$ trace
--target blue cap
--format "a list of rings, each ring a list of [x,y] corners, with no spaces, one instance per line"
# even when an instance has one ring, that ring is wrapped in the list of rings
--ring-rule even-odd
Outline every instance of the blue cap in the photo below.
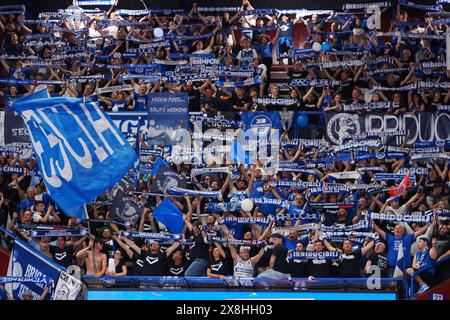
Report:
[[[392,200],[392,201],[397,202],[399,202],[399,198],[398,197],[394,197]]]

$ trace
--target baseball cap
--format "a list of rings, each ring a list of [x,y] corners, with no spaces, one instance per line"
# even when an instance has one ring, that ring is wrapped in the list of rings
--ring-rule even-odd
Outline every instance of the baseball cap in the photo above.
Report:
[[[276,238],[283,239],[283,236],[279,233],[275,233],[271,235],[271,238]]]
[[[429,243],[430,240],[429,240],[427,236],[423,235],[421,236],[419,236],[418,239],[421,240],[425,241],[425,242]]]

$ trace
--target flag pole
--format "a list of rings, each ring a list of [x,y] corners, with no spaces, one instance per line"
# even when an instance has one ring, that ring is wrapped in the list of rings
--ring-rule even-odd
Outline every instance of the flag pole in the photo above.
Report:
[[[85,203],[83,206],[84,207],[87,223],[88,229],[89,241],[90,243],[91,239],[92,233],[91,235],[90,221],[88,213],[87,206]],[[92,247],[92,255],[94,271],[96,273],[97,268],[96,267],[96,263],[94,255],[94,247]]]

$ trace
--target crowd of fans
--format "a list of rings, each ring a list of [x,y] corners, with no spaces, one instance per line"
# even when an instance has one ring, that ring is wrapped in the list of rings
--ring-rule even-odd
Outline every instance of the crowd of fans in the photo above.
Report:
[[[371,266],[379,267],[381,277],[393,277],[400,243],[405,247],[406,274],[415,276],[422,292],[434,283],[433,267],[417,275],[414,271],[432,266],[450,255],[448,216],[437,214],[449,209],[450,179],[449,160],[439,158],[411,161],[406,157],[352,161],[336,161],[326,166],[313,168],[314,174],[266,171],[262,164],[235,164],[233,173],[204,174],[191,182],[194,190],[221,191],[221,201],[199,196],[136,195],[136,200],[145,208],[137,225],[125,227],[116,223],[102,223],[110,219],[109,207],[101,202],[90,205],[90,233],[84,237],[32,238],[31,231],[37,224],[87,228],[86,222],[66,217],[52,200],[39,176],[30,174],[37,171],[36,159],[20,159],[19,154],[4,151],[0,157],[1,165],[27,169],[26,173],[0,172],[0,223],[62,266],[78,265],[85,275],[102,276],[149,275],[228,277],[257,277],[274,279],[338,277],[353,278],[371,276]],[[98,101],[103,109],[109,111],[144,111],[148,108],[146,96],[151,92],[188,92],[189,110],[203,112],[210,118],[221,114],[233,121],[243,111],[309,111],[340,112],[344,106],[374,102],[391,102],[384,112],[398,115],[407,113],[436,112],[450,100],[450,89],[373,90],[374,87],[393,88],[416,84],[420,81],[448,82],[445,48],[441,39],[426,39],[396,36],[381,37],[367,27],[367,15],[361,12],[303,16],[267,12],[249,15],[246,11],[255,10],[248,1],[244,0],[242,10],[209,16],[194,4],[189,12],[169,15],[161,14],[129,16],[112,7],[105,13],[87,14],[80,17],[43,15],[40,23],[27,23],[22,14],[0,16],[1,62],[4,78],[16,81],[5,84],[0,92],[6,104],[46,86],[52,96],[82,97],[87,101]],[[444,35],[447,23],[436,23],[437,17],[399,5],[384,9],[383,16],[393,20],[387,29],[410,34]],[[183,213],[185,227],[182,238],[169,242],[124,237],[122,231],[166,232],[166,228],[151,215],[165,196],[169,197]],[[358,179],[335,180],[334,172],[351,172],[363,167],[381,168],[385,173],[397,173],[409,166],[428,170],[426,174],[410,179],[407,190],[398,197],[390,197],[386,191],[395,183],[383,182],[377,192],[369,192],[376,171],[363,171]],[[209,214],[204,206],[211,202],[239,202],[246,198],[260,198],[282,200],[308,214],[319,214],[318,220],[289,216],[288,209],[268,203],[256,204],[251,211],[227,211]],[[307,164],[330,155],[322,145],[283,146],[279,159]],[[203,54],[210,59],[216,59],[226,72],[250,70],[251,76],[229,76],[205,65],[191,68],[190,79],[171,81],[184,64],[175,63],[181,57],[192,63],[196,54]],[[350,235],[338,242],[328,238],[323,228],[308,230],[301,227],[312,221],[339,231],[351,226],[363,226],[352,230],[378,235],[358,242]],[[371,212],[403,214],[430,211],[434,213],[428,223],[396,223],[371,219]],[[318,182],[324,185],[337,182],[347,185],[348,190],[314,194],[310,188],[303,189],[275,186],[273,181]],[[275,83],[270,75],[272,64],[283,65],[290,80],[310,80],[299,86]],[[292,252],[339,251],[340,259],[288,259]],[[266,224],[226,222],[226,217],[273,218]],[[292,98],[288,106],[260,104],[256,98]],[[293,33],[296,23],[306,32],[306,39],[295,49]],[[190,179],[191,164],[179,164],[171,168]],[[148,191],[153,178],[140,174],[139,191]],[[364,61],[359,65],[323,67],[327,62]],[[345,203],[349,205],[318,209],[313,203]],[[0,245],[6,250],[11,249],[11,238],[3,236]],[[165,39],[155,39],[154,28],[163,28]],[[110,90],[106,88],[131,84],[131,89]],[[230,80],[234,83],[248,81],[249,86],[227,85]],[[233,243],[233,239],[248,240],[249,245]],[[211,241],[211,236],[230,239],[222,242]],[[297,138],[284,131],[281,139]],[[368,147],[368,153],[380,152],[380,148]],[[322,46],[321,52],[312,48],[317,41]],[[41,38],[37,35],[50,33],[54,38]],[[369,107],[356,113],[376,112]],[[145,52],[134,52],[145,45],[149,44]],[[364,183],[366,188],[350,188]],[[167,42],[164,46],[152,45],[159,42]],[[402,147],[410,147],[406,138]]]

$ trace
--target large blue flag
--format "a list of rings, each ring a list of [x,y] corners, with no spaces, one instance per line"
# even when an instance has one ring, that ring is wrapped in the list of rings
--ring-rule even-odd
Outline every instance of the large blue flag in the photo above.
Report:
[[[172,233],[179,234],[181,233],[185,224],[183,218],[183,213],[166,197],[155,210],[153,216],[167,227]]]
[[[23,118],[29,133],[40,171],[47,187],[49,193],[61,209],[69,216],[75,216],[85,219],[86,215],[83,207],[85,203],[90,202],[107,189],[113,187],[128,171],[137,159],[136,154],[121,132],[117,128],[106,114],[100,110],[96,103],[84,103],[82,99],[65,97],[57,98],[42,98],[42,92],[36,93],[16,100],[13,104],[14,110],[20,113]]]

